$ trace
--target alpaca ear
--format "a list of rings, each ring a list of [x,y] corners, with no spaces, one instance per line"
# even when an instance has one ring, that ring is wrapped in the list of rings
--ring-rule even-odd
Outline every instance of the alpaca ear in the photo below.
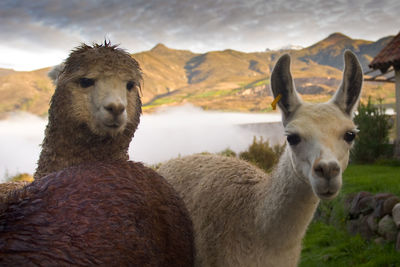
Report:
[[[61,64],[55,66],[49,71],[48,76],[51,80],[52,80],[53,84],[57,85],[58,80],[59,76],[64,69],[65,65],[65,63],[61,63]]]
[[[335,104],[346,114],[353,118],[353,113],[356,106],[360,98],[363,78],[362,70],[359,62],[355,55],[350,50],[346,50],[344,54],[344,69],[342,82],[339,88],[331,100]]]
[[[290,56],[287,54],[285,54],[279,58],[272,72],[271,77],[271,88],[274,98],[280,97],[278,105],[282,112],[283,124],[285,125],[295,110],[300,106],[302,102],[300,98],[295,89],[293,80],[290,71]]]

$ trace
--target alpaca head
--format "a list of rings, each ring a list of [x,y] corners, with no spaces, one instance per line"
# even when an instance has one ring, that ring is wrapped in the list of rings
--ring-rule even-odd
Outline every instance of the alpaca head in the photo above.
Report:
[[[49,112],[50,118],[58,115],[60,120],[70,120],[75,125],[88,128],[94,135],[102,137],[109,136],[113,137],[124,132],[128,127],[132,132],[137,128],[141,111],[141,104],[139,92],[141,79],[141,72],[138,63],[126,52],[113,46],[105,41],[105,44],[89,46],[84,44],[73,51],[62,65],[50,72],[49,76],[53,79],[57,86]]]
[[[310,184],[315,195],[322,199],[332,199],[338,194],[342,184],[342,173],[348,165],[349,152],[357,132],[357,129],[352,120],[354,109],[359,101],[362,83],[362,70],[356,57],[351,51],[346,51],[344,56],[345,64],[342,83],[333,98],[328,103],[314,104],[304,103],[296,92],[290,70],[290,55],[284,55],[278,60],[271,76],[271,88],[275,97],[280,94],[281,98],[278,104],[282,113],[282,119],[287,139],[287,151],[290,162],[296,175]]]

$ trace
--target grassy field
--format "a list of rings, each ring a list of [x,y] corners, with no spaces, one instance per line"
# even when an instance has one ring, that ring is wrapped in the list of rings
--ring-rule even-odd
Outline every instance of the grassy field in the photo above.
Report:
[[[358,236],[352,236],[347,233],[345,226],[345,214],[343,204],[346,195],[361,191],[368,191],[372,193],[389,192],[400,196],[400,166],[391,165],[350,165],[344,174],[343,181],[343,187],[340,195],[334,200],[330,202],[321,202],[318,212],[323,214],[321,218],[314,220],[310,226],[303,242],[303,248],[300,265],[301,267],[326,266],[339,266],[343,267],[352,266],[364,266],[375,267],[388,266],[400,266],[400,253],[395,250],[394,242],[383,245],[379,245],[372,241],[367,241]]]

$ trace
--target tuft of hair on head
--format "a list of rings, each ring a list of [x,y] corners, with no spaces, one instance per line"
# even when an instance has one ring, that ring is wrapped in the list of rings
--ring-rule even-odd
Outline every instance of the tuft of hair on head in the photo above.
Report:
[[[105,39],[104,42],[105,43],[99,43],[101,44],[96,43],[92,43],[92,47],[95,48],[102,48],[100,47],[110,48],[114,49],[118,47],[120,44],[113,45],[110,40]]]

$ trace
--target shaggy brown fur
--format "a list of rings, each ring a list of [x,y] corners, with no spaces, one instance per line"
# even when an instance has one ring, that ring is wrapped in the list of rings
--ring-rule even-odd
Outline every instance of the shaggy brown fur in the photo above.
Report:
[[[125,162],[120,161],[111,163],[91,163],[68,168],[49,175],[14,193],[0,209],[0,266],[148,266],[193,266],[193,234],[190,220],[183,202],[167,182],[155,172],[139,163]]]
[[[58,77],[56,89],[51,101],[49,112],[49,120],[46,130],[39,161],[34,178],[38,179],[52,172],[60,170],[66,167],[92,161],[111,160],[128,160],[128,153],[129,144],[139,123],[141,111],[141,102],[139,94],[140,85],[142,77],[139,65],[128,53],[106,42],[104,45],[96,45],[92,46],[82,45],[72,52],[66,61],[64,68]],[[79,79],[86,77],[93,78],[123,76],[134,82],[134,90],[128,93],[127,115],[128,121],[124,131],[115,136],[98,134],[94,132],[89,126],[95,120],[89,106],[89,101],[84,94],[87,88],[79,88]]]

